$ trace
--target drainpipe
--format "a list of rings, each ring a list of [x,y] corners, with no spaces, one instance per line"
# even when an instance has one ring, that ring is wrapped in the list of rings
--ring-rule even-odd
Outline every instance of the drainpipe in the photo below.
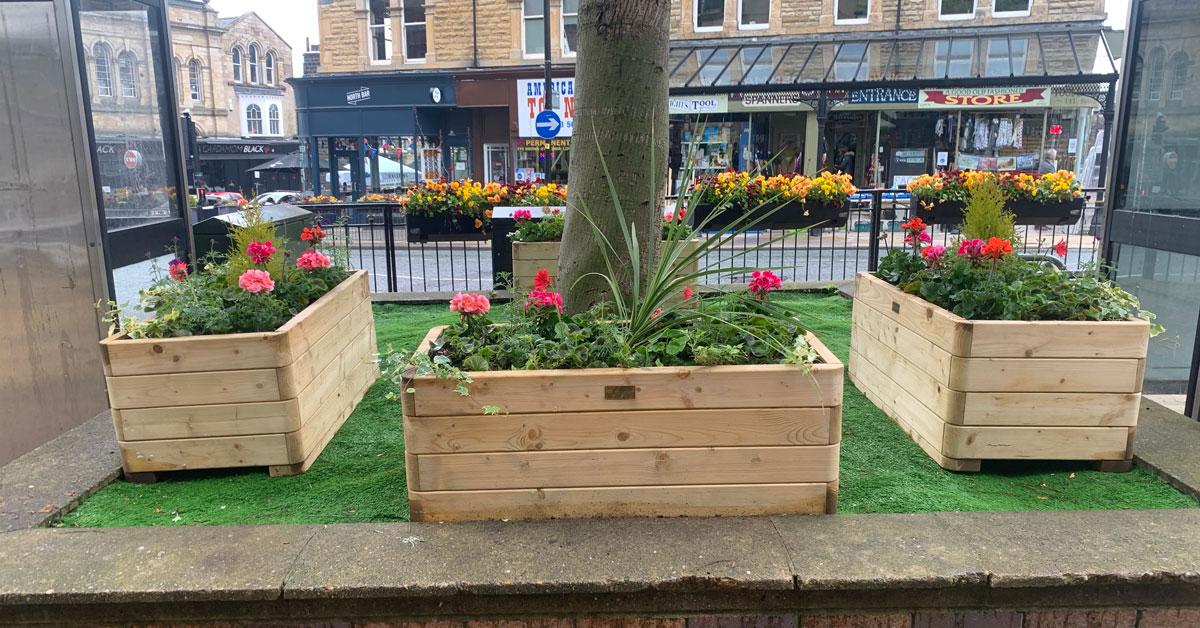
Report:
[[[471,10],[472,12],[472,68],[479,68],[477,37],[477,27],[478,23],[477,18],[477,0],[472,0]]]

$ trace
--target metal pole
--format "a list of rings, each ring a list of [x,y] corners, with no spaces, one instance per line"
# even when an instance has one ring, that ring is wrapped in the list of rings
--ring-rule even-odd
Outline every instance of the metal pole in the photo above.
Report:
[[[553,110],[553,89],[551,75],[551,65],[552,61],[550,43],[551,32],[550,23],[550,0],[543,0],[544,67],[544,92],[543,96],[544,110]],[[551,141],[546,139],[546,146],[544,164],[544,181],[549,183],[551,168]]]
[[[871,195],[871,212],[869,238],[868,259],[868,270],[871,272],[878,270],[879,257],[879,248],[881,236],[882,206],[882,191],[876,188]]]

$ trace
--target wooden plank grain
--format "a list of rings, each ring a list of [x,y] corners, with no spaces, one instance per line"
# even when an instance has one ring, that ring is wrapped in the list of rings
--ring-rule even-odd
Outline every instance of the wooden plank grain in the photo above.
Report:
[[[124,470],[133,472],[146,472],[290,464],[287,440],[283,434],[119,442]]]
[[[413,521],[446,521],[565,518],[712,516],[760,516],[784,514],[818,514],[826,511],[830,483],[772,483],[768,484],[646,486],[632,487],[547,488],[476,491],[414,492],[410,494],[410,509]]]
[[[1024,427],[956,426],[947,426],[942,449],[945,455],[958,458],[1001,459],[1079,460],[1122,460],[1126,458],[1129,428],[1119,427]]]
[[[271,402],[209,404],[203,405],[113,410],[113,418],[121,427],[121,440],[129,441],[284,433],[300,429],[301,421],[295,400]]]
[[[953,355],[970,355],[970,346],[972,322],[912,295],[907,294],[870,273],[862,272],[857,275],[854,298],[856,307],[861,304],[867,305]]]
[[[106,378],[109,392],[110,408],[117,409],[206,405],[218,400],[227,403],[241,403],[281,401],[276,369],[250,369],[243,370],[151,375],[115,376]]]
[[[1017,358],[964,358],[955,356],[953,360],[949,388],[965,392],[1025,392],[1128,393],[1140,391],[1141,381],[1140,377],[1141,359]]]
[[[406,450],[415,453],[454,453],[504,451],[539,451],[581,449],[608,449],[730,446],[822,445],[840,442],[840,408],[764,408],[758,409],[632,411],[482,416],[476,415],[444,417],[405,417]]]
[[[416,455],[421,491],[474,490],[692,484],[798,483],[829,482],[838,478],[839,445],[791,447],[744,447],[657,449],[625,449]]]
[[[1010,393],[973,393],[964,393],[963,425],[982,426],[1111,427],[1131,427],[1137,424],[1140,408],[1141,396],[1136,393],[1031,393],[1020,392]]]
[[[973,321],[970,357],[1026,358],[1144,358],[1147,352],[1150,324],[1143,320],[1124,321]]]
[[[245,369],[276,368],[286,363],[280,353],[281,335],[277,332],[265,332],[154,339],[131,339],[123,334],[101,340],[102,352],[108,359],[109,375],[118,376],[183,373],[224,370],[234,366]]]

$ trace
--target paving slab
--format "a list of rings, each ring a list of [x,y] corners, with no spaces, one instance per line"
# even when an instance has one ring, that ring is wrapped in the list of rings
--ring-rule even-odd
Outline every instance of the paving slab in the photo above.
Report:
[[[1200,423],[1149,399],[1143,399],[1135,441],[1135,455],[1139,464],[1153,470],[1181,491],[1200,498],[1200,443]]]
[[[771,521],[765,518],[726,519],[648,519],[440,524],[333,525],[318,531],[293,569],[284,591],[287,598],[416,596],[470,594],[558,594],[725,590],[791,590],[793,579],[786,552]]]
[[[0,468],[0,532],[4,532],[48,525],[73,508],[85,498],[117,477],[122,466],[110,415],[104,412]]]
[[[800,590],[928,588],[960,587],[983,584],[991,589],[1042,588],[1082,585],[1200,585],[1200,510],[1189,510],[992,513],[943,513],[927,515],[855,515],[834,517],[775,517],[775,521],[788,548]]]
[[[62,604],[266,600],[279,599],[287,572],[317,529],[304,526],[252,526],[244,527],[103,529],[34,529],[0,534],[0,606],[23,604]]]

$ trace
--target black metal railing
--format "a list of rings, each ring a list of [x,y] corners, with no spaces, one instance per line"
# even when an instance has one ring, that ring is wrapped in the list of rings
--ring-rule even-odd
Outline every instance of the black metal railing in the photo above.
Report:
[[[712,274],[705,279],[708,284],[743,284],[748,278],[732,269],[746,267],[769,268],[790,284],[822,284],[851,280],[857,272],[875,270],[880,259],[890,250],[905,246],[900,225],[912,216],[909,194],[892,190],[863,190],[851,198],[851,214],[844,228],[817,228],[793,232],[767,231],[751,232],[731,239],[705,256],[704,263],[708,269],[730,268],[730,272]],[[435,293],[489,290],[496,286],[497,276],[512,270],[499,267],[511,263],[509,256],[492,256],[492,242],[475,240],[423,241],[409,238],[404,218],[396,204],[369,203],[315,208],[323,217],[334,243],[351,267],[369,270],[374,292]],[[1069,244],[1064,266],[1072,271],[1099,260],[1101,224],[1104,213],[1103,189],[1088,189],[1085,212],[1075,224],[1043,227],[1017,226],[1021,242],[1016,252],[1029,255],[1048,254],[1059,240]],[[950,246],[958,234],[955,228],[940,225],[931,227],[932,243]],[[780,239],[763,248],[754,248],[774,238]]]

